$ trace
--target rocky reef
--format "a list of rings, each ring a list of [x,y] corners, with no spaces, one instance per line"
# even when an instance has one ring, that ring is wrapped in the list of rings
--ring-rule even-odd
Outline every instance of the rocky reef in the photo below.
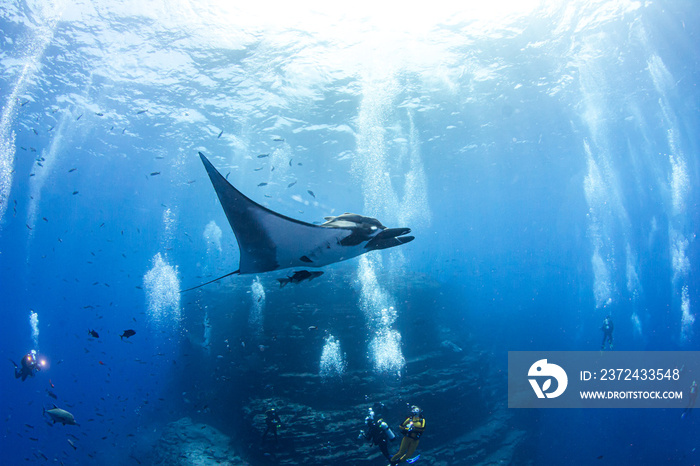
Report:
[[[231,447],[231,438],[207,424],[195,423],[189,418],[185,417],[167,425],[160,439],[154,449],[154,464],[160,465],[185,466],[211,466],[215,465],[232,466],[250,466],[250,464],[235,454]]]

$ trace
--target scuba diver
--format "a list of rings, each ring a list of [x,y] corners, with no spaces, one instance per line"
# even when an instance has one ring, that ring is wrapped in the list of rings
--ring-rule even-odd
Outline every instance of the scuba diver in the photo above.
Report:
[[[262,437],[262,441],[264,445],[268,432],[272,432],[274,435],[275,444],[279,443],[278,442],[278,437],[277,430],[281,425],[281,420],[274,407],[267,410],[265,414],[266,429]]]
[[[417,457],[411,459],[418,445],[419,440],[425,429],[426,422],[422,415],[422,410],[414,404],[411,408],[411,414],[400,426],[401,431],[404,436],[401,443],[399,451],[391,458],[391,466],[395,465],[404,461],[413,462]]]
[[[689,392],[689,402],[687,406],[682,413],[681,418],[685,418],[686,415],[689,414],[694,407],[698,394],[698,386],[697,382],[693,379]]]
[[[41,364],[38,362],[36,350],[32,350],[24,356],[21,360],[21,368],[17,366],[17,365],[14,361],[10,360],[13,364],[15,368],[15,378],[21,378],[24,382],[29,376],[33,377],[35,373],[41,370]]]
[[[377,445],[384,456],[387,460],[391,461],[391,456],[388,451],[388,441],[395,439],[395,435],[386,422],[382,419],[382,415],[384,404],[377,402],[369,410],[368,415],[365,419],[365,430],[361,431],[357,439],[364,439],[369,441],[371,445]]]
[[[610,315],[607,315],[604,320],[601,329],[603,332],[603,338],[601,347],[601,351],[604,350],[606,342],[609,342],[609,349],[612,350],[613,348],[613,334],[614,326]]]

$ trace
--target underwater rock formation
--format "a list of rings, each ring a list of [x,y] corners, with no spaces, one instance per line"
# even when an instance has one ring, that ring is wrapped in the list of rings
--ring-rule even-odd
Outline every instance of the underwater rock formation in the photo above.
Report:
[[[243,419],[250,424],[246,456],[253,464],[310,465],[378,465],[387,463],[377,448],[357,439],[369,407],[378,400],[385,404],[384,418],[397,433],[397,439],[390,443],[389,452],[397,452],[399,444],[398,424],[406,418],[407,405],[415,403],[423,407],[427,422],[427,428],[418,449],[427,464],[442,465],[469,463],[473,465],[512,464],[525,438],[525,433],[512,427],[512,414],[507,411],[505,395],[497,392],[499,375],[490,373],[489,365],[484,363],[486,355],[474,353],[465,356],[450,349],[443,350],[408,361],[406,372],[400,379],[358,372],[348,372],[342,380],[324,384],[317,374],[280,374],[275,396],[252,398],[244,408]],[[261,436],[265,429],[265,411],[274,406],[282,419],[277,444],[271,435],[262,443]]]
[[[205,466],[211,465],[238,466],[249,466],[249,463],[237,456],[230,446],[231,439],[216,429],[206,424],[194,423],[186,417],[168,424],[155,448],[156,464],[160,465]]]

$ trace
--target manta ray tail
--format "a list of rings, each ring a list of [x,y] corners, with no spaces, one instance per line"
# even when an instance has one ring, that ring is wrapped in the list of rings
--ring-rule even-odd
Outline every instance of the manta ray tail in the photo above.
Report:
[[[240,274],[240,269],[235,271],[227,274],[207,282],[187,289],[180,291],[180,293],[182,293],[196,289],[212,283],[220,280],[229,276],[236,274]]]

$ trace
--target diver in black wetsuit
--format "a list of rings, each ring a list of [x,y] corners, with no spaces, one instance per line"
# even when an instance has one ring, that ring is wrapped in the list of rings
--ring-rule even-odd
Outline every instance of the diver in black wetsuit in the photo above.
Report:
[[[394,439],[395,435],[391,429],[382,417],[382,413],[384,406],[382,403],[375,403],[373,407],[369,409],[368,415],[365,419],[365,430],[363,430],[358,438],[363,438],[369,441],[371,445],[377,445],[384,456],[387,460],[391,461],[391,456],[388,451],[388,441]]]
[[[275,444],[279,443],[278,442],[278,437],[277,430],[281,425],[281,419],[277,413],[275,408],[270,408],[265,414],[266,429],[262,437],[262,442],[264,443],[269,432],[273,432]]]
[[[601,329],[603,332],[603,338],[601,347],[601,351],[605,349],[606,342],[610,343],[609,344],[609,349],[612,350],[613,348],[613,335],[614,326],[610,315],[607,315],[602,324]]]
[[[21,361],[21,367],[18,366],[14,361],[10,360],[13,364],[15,368],[15,378],[21,378],[24,382],[29,376],[33,377],[35,373],[41,370],[41,365],[38,363],[36,350],[32,350],[24,356]]]
[[[689,402],[687,406],[682,413],[681,418],[685,418],[686,415],[689,414],[694,407],[697,399],[698,393],[698,383],[694,380],[691,385],[689,392]]]

